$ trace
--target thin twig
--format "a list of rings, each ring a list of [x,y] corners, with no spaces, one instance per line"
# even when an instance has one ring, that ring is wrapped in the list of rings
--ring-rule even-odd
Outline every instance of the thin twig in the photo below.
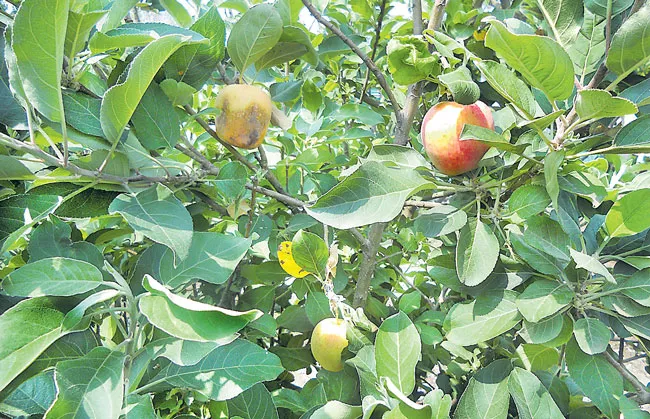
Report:
[[[192,116],[197,123],[212,137],[225,147],[233,156],[237,160],[254,172],[258,170],[257,169],[254,164],[244,157],[237,149],[220,138],[216,132],[209,125],[204,119],[197,115],[196,111],[188,105],[184,106],[186,113]],[[273,173],[266,166],[264,176],[268,182],[272,185],[274,189],[282,194],[287,195],[280,183]]]
[[[381,30],[386,8],[386,0],[382,0],[380,6],[379,14],[377,19],[377,23],[375,28],[375,32],[370,59],[374,62],[376,55],[376,53],[380,37],[381,37]],[[368,68],[360,96],[360,100],[363,101],[368,85],[370,74],[370,69]]]
[[[254,190],[262,194],[275,199],[280,202],[284,203],[286,205],[300,209],[305,207],[306,203],[300,200],[284,194],[263,187],[257,186],[249,183],[244,186],[250,190]]]
[[[348,45],[355,54],[360,57],[376,78],[378,82],[387,95],[390,102],[398,119],[398,124],[401,116],[401,108],[392,90],[388,84],[381,70],[377,67],[376,63],[369,58],[360,48],[337,27],[323,17],[321,13],[311,4],[309,0],[301,0],[313,17],[337,36],[347,45]]]
[[[357,228],[351,228],[347,230],[354,236],[357,241],[361,244],[362,248],[365,248],[369,246],[369,242]]]
[[[410,206],[424,208],[433,208],[441,206],[442,204],[438,202],[430,201],[423,201],[407,200],[404,205],[406,206]]]

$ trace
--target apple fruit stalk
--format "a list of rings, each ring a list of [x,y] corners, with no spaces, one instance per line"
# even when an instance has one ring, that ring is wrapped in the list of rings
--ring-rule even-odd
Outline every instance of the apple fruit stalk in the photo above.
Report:
[[[481,101],[468,105],[464,105],[454,102],[441,102],[432,107],[426,114],[422,123],[421,132],[421,138],[427,154],[436,168],[441,172],[450,176],[458,175],[474,169],[478,166],[478,163],[490,147],[473,139],[459,140],[465,124],[474,125],[494,130],[494,123],[490,108]]]

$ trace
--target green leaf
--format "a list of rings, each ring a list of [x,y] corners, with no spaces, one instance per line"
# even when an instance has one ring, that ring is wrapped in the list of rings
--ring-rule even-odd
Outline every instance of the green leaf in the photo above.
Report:
[[[180,121],[171,102],[159,86],[153,81],[147,89],[132,115],[131,120],[136,133],[142,145],[149,150],[154,150],[162,148],[173,148],[180,139]]]
[[[225,340],[222,342],[202,342],[178,339],[171,337],[158,339],[146,345],[146,349],[151,359],[155,359],[161,357],[168,359],[177,365],[184,366],[195,365],[200,361],[218,346],[228,344],[235,340],[235,336],[230,340]]]
[[[433,238],[452,233],[461,229],[467,222],[467,213],[449,205],[442,205],[431,209],[419,212],[420,215],[414,220],[414,227],[416,231],[421,232],[424,236]]]
[[[509,65],[520,73],[532,86],[541,90],[552,100],[563,100],[568,98],[573,91],[574,85],[573,78],[573,65],[570,58],[560,45],[549,38],[531,35],[516,35],[512,33],[501,23],[497,21],[493,21],[485,39],[485,45],[504,58]]]
[[[51,0],[45,8],[41,0],[24,0],[21,4],[14,18],[12,37],[12,45],[25,94],[31,105],[44,115],[48,119],[54,122],[64,121],[64,114],[61,89],[61,77],[63,65],[64,47],[68,16],[69,0]]]
[[[100,30],[105,32],[114,28],[119,25],[122,20],[128,13],[138,2],[138,0],[115,0],[112,4],[106,19],[102,24]]]
[[[467,387],[462,394],[454,415],[454,419],[481,419],[504,418],[507,416],[510,397],[508,390],[508,378],[512,368],[510,361],[505,359],[499,359],[481,369],[470,379]]]
[[[634,85],[629,87],[622,92],[621,92],[619,96],[627,99],[633,102],[638,106],[645,106],[650,104],[650,78],[648,78]]]
[[[599,16],[606,17],[607,15],[607,10],[608,0],[585,0],[585,7],[592,12]],[[632,5],[634,0],[612,0],[612,16],[615,16],[623,12],[627,9]]]
[[[644,115],[624,126],[616,135],[612,144],[615,146],[614,152],[626,154],[631,153],[637,153],[650,152],[650,137],[648,137],[647,133],[650,128],[650,115]]]
[[[183,82],[178,82],[172,79],[165,79],[160,83],[160,87],[175,107],[178,106],[188,105],[192,103],[193,94],[196,92],[195,88]]]
[[[338,121],[344,121],[348,122],[351,120],[357,121],[360,123],[370,126],[381,124],[385,122],[383,117],[369,106],[365,104],[348,103],[340,107],[336,115],[332,115],[332,118]]]
[[[617,288],[621,290],[623,294],[631,298],[636,302],[646,307],[650,307],[650,268],[647,268],[635,273],[620,284]]]
[[[147,274],[142,285],[152,294],[141,296],[139,303],[139,307],[143,314],[153,325],[175,337],[182,339],[204,342],[222,342],[229,339],[249,323],[259,318],[263,313],[258,310],[251,310],[243,312],[234,311],[191,300],[187,298],[174,294]]]
[[[116,289],[105,289],[90,295],[83,300],[67,313],[62,324],[63,330],[75,330],[80,325],[87,310],[97,304],[111,300],[117,297],[121,293]]]
[[[34,178],[35,176],[30,170],[17,159],[15,157],[9,156],[0,155],[0,180],[29,180]]]
[[[219,173],[214,181],[219,192],[229,199],[233,199],[241,196],[245,189],[245,185],[248,180],[246,167],[241,163],[232,161],[227,163],[220,169]]]
[[[509,102],[516,106],[523,114],[528,119],[532,118],[536,113],[537,106],[533,95],[528,86],[508,68],[504,65],[495,61],[483,60],[475,63],[490,85],[494,89]]]
[[[215,284],[221,284],[226,282],[251,246],[251,239],[209,232],[194,232],[188,256],[179,263],[175,263],[173,252],[167,248],[160,260],[159,277],[162,283],[172,288],[178,288],[196,280],[200,280]]]
[[[323,99],[320,88],[314,84],[314,82],[308,79],[303,82],[301,89],[302,97],[302,101],[305,108],[312,112],[317,112],[322,104]]]
[[[248,9],[233,27],[229,36],[227,46],[228,52],[234,64],[242,73],[250,66],[272,49],[279,40],[282,34],[283,21],[281,17],[272,5],[268,4],[261,4]]]
[[[480,98],[480,91],[479,87],[472,79],[472,75],[469,69],[465,66],[461,66],[452,71],[439,75],[438,79],[441,84],[448,88],[452,95],[455,102],[465,105],[473,104]]]
[[[565,284],[553,281],[545,280],[537,280],[529,285],[517,299],[517,307],[527,321],[535,323],[547,317],[556,313],[568,305],[574,299],[574,292]]]
[[[315,292],[310,292],[305,303],[305,311],[307,316],[312,324],[315,325],[322,320],[326,318],[332,317],[332,315],[329,300],[323,292],[313,291]]]
[[[465,124],[459,140],[474,140],[503,151],[510,152],[514,154],[521,155],[527,146],[522,144],[518,145],[509,143],[504,137],[503,135],[499,134],[493,130],[486,128],[469,124]]]
[[[8,384],[32,363],[42,352],[62,335],[61,326],[64,315],[53,303],[48,297],[25,299],[0,315],[0,328],[3,332],[3,338],[0,342],[0,386],[0,390],[4,389]]]
[[[274,6],[280,15],[283,21],[284,25],[289,25],[293,24],[298,23],[299,17],[300,12],[304,6],[301,1],[297,0],[279,0],[274,3]]]
[[[124,48],[145,46],[157,38],[154,32],[147,32],[133,28],[125,27],[120,27],[112,30],[105,33],[97,32],[90,38],[88,47],[90,51],[96,54],[116,49]]]
[[[635,234],[650,228],[650,207],[647,202],[650,202],[650,189],[641,189],[629,193],[618,199],[610,209],[606,216],[605,223],[607,230],[611,237],[623,237]]]
[[[198,363],[190,366],[181,366],[170,363],[164,367],[153,377],[136,391],[139,393],[164,391],[175,387],[193,389],[216,401],[232,399],[247,389],[260,382],[273,380],[284,370],[277,356],[246,340],[237,339],[230,344],[216,348]]]
[[[493,271],[499,255],[499,244],[498,240],[490,228],[478,219],[472,221],[460,230],[458,242],[456,250],[456,269],[460,282],[467,286],[476,286],[483,282]]]
[[[579,318],[574,325],[574,336],[581,350],[590,355],[594,355],[605,352],[608,347],[612,334],[609,328],[602,322],[595,318]]]
[[[73,11],[68,12],[67,30],[65,35],[64,52],[70,63],[72,63],[75,56],[78,53],[83,49],[87,41],[91,31],[95,25],[108,11],[100,10],[102,11],[94,11],[86,13],[77,13]]]
[[[516,353],[520,359],[523,365],[527,370],[534,371],[541,371],[550,369],[558,365],[559,361],[559,355],[556,349],[545,345],[533,344],[522,344],[516,349]]]
[[[128,74],[124,81],[110,88],[103,97],[100,113],[102,127],[107,139],[113,143],[119,140],[126,126],[131,118],[150,83],[164,62],[181,46],[204,41],[197,41],[188,36],[178,35],[165,35],[151,42],[134,58],[129,67]]]
[[[618,400],[623,396],[623,380],[617,370],[604,359],[602,355],[588,355],[581,351],[575,339],[572,339],[566,347],[565,357],[567,366],[572,379],[592,402],[605,414],[611,418],[619,416],[619,404]]]
[[[561,266],[566,267],[571,259],[569,248],[571,244],[570,238],[562,229],[559,223],[547,217],[543,216],[530,219],[523,237],[525,242],[534,248],[555,258]]]
[[[42,223],[32,231],[28,248],[31,263],[42,259],[54,257],[61,257],[80,260],[90,263],[99,269],[102,269],[104,265],[104,258],[102,252],[95,246],[88,242],[82,241],[73,243],[70,237],[73,229],[67,223],[52,215],[49,220]]]
[[[558,182],[558,171],[564,160],[565,156],[565,150],[553,150],[544,158],[544,174],[547,192],[551,198],[554,208],[558,208],[559,185]]]
[[[650,28],[647,23],[650,19],[650,4],[646,4],[628,19],[627,19],[613,35],[610,48],[608,52],[606,62],[607,68],[620,76],[628,74],[647,62],[650,57]]]
[[[535,375],[530,372],[520,368],[515,367],[510,374],[508,381],[508,389],[514,400],[519,414],[519,418],[524,419],[546,418],[551,419],[562,419],[564,416],[543,384]]]
[[[464,346],[468,346],[489,340],[509,330],[517,324],[521,318],[516,305],[517,293],[509,290],[493,290],[479,295],[477,299],[471,302],[455,304],[448,313],[444,321],[443,327],[447,331],[446,338],[453,343]]]
[[[65,109],[65,115],[66,121],[70,126],[83,133],[94,136],[103,137],[104,135],[99,117],[101,105],[101,99],[97,99],[78,92],[68,92],[66,91],[63,96],[63,102]]]
[[[55,378],[59,391],[55,402],[47,413],[47,419],[64,418],[70,417],[71,412],[76,412],[73,417],[91,417],[99,419],[104,418],[109,419],[118,417],[122,409],[124,385],[123,369],[125,356],[122,352],[114,351],[104,347],[97,347],[81,358],[57,363]]]
[[[602,276],[609,282],[615,284],[616,282],[614,278],[607,268],[596,258],[592,256],[577,251],[573,249],[570,249],[570,253],[578,268],[586,269],[588,271]]]
[[[163,244],[173,250],[176,257],[182,260],[188,257],[193,234],[193,225],[191,217],[187,210],[166,186],[158,184],[140,192],[134,196],[122,194],[115,198],[109,207],[109,213],[120,213],[135,231],[142,234],[155,242]]]
[[[12,417],[19,417],[35,415],[44,415],[47,410],[53,403],[57,393],[53,370],[47,370],[27,380],[21,384],[10,394],[0,402],[0,412],[8,415]]]
[[[545,210],[551,202],[550,198],[543,186],[530,184],[517,188],[511,195],[507,202],[508,208],[513,214],[524,220],[536,215]]]
[[[323,223],[339,229],[346,229],[381,222],[387,222],[399,215],[406,199],[412,194],[428,186],[428,182],[414,170],[398,169],[390,168],[378,162],[370,161],[363,164],[351,175],[318,199],[315,204],[306,208],[307,213],[319,221]]]
[[[564,48],[570,45],[575,39],[580,29],[584,9],[583,2],[579,0],[537,0],[537,4],[541,12],[550,31],[557,42]]]
[[[0,243],[2,243],[0,250],[0,254],[4,253],[12,247],[25,231],[44,219],[58,208],[61,203],[61,198],[57,196],[47,195],[28,195],[15,195],[0,201]]]
[[[510,236],[513,248],[517,254],[519,256],[530,266],[537,271],[549,275],[553,275],[560,278],[563,274],[566,263],[561,263],[555,258],[546,253],[539,250],[533,247],[524,240],[523,235],[511,231]]]
[[[636,105],[629,100],[619,97],[613,97],[608,91],[593,89],[587,89],[579,91],[575,104],[575,108],[580,120],[585,121],[593,119],[609,118],[634,114],[638,112]]]
[[[541,321],[534,323],[524,320],[521,335],[527,342],[535,344],[540,344],[548,342],[558,337],[562,330],[564,320],[562,315],[557,315]]]
[[[191,30],[202,35],[209,40],[207,45],[187,45],[182,47],[172,55],[164,65],[163,70],[167,79],[173,79],[191,86],[196,89],[200,89],[211,76],[217,64],[225,56],[225,24],[219,13],[218,8],[213,6],[194,23],[190,26]]]
[[[308,62],[313,66],[318,65],[318,56],[307,33],[299,27],[293,26],[284,26],[279,42],[268,52],[257,61],[256,66],[258,70],[264,69],[301,58]]]
[[[402,85],[409,85],[424,79],[431,75],[437,75],[440,71],[440,66],[439,59],[436,55],[432,55],[429,51],[427,42],[416,36],[393,36],[388,43],[386,50],[390,74],[395,82]]]
[[[576,39],[568,45],[566,49],[574,64],[574,72],[582,83],[586,76],[596,71],[601,60],[605,54],[605,32],[606,20],[585,9],[584,21]]]
[[[419,167],[429,167],[429,164],[423,156],[411,147],[388,144],[383,144],[379,145],[374,145],[366,158],[367,161],[375,161],[400,168],[409,169],[415,169]]]
[[[296,263],[303,269],[308,272],[313,273],[322,279],[326,278],[326,267],[329,256],[329,251],[327,245],[322,238],[314,234],[300,230],[294,237],[292,241],[291,253]]]
[[[389,378],[383,378],[381,381],[387,391],[388,395],[397,399],[397,405],[391,411],[386,413],[382,418],[387,419],[399,419],[403,418],[416,419],[430,419],[432,416],[431,406],[424,404],[419,404],[414,402],[401,392]]]
[[[192,17],[186,9],[184,5],[177,0],[159,0],[161,4],[164,8],[174,19],[179,25],[185,27],[189,26],[192,22]]]
[[[10,83],[10,71],[16,73],[18,70],[15,66],[9,71],[8,66],[12,66],[15,60],[12,59],[13,55],[11,48],[5,45],[5,37],[10,38],[10,28],[6,28],[4,36],[0,36],[0,103],[4,103],[0,110],[0,123],[8,126],[13,129],[19,129],[23,130],[28,129],[26,114],[20,102],[14,95],[11,88],[14,85]],[[20,97],[24,95],[16,91],[16,96]]]
[[[121,418],[126,419],[157,419],[158,417],[153,407],[152,398],[149,394],[145,395],[138,395],[131,394],[127,395]]]
[[[239,416],[245,419],[275,419],[279,417],[271,395],[264,385],[259,383],[248,389],[234,398],[228,401],[228,410],[230,417]]]
[[[388,377],[403,394],[410,394],[415,387],[415,367],[421,356],[421,344],[419,335],[416,328],[406,314],[400,312],[384,320],[379,329],[375,341],[375,354],[377,377]]]
[[[311,419],[328,419],[332,418],[343,419],[356,419],[362,416],[362,406],[354,406],[335,400],[329,401],[323,406],[315,410],[309,417]]]
[[[619,319],[626,329],[631,333],[635,335],[640,336],[646,339],[650,339],[650,315],[644,315],[632,318],[628,318],[620,317]]]
[[[96,267],[89,263],[67,258],[56,257],[54,258],[42,259],[25,265],[9,274],[1,284],[8,295],[26,297],[37,297],[50,295],[55,296],[69,296],[84,293],[98,287],[102,281],[102,274]]]

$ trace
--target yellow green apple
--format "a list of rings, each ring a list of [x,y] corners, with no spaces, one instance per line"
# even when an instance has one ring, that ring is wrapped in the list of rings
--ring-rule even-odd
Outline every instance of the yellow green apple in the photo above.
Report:
[[[348,345],[348,341],[346,337],[347,326],[343,319],[327,318],[318,323],[312,332],[311,343],[311,350],[314,357],[325,370],[337,372],[342,370],[344,366],[341,358],[342,352]]]

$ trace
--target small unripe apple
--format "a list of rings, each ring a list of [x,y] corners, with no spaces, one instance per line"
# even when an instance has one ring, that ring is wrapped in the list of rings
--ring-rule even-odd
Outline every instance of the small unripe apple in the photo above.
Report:
[[[493,118],[489,107],[480,101],[468,105],[464,105],[454,102],[441,102],[432,107],[426,114],[422,123],[421,132],[422,141],[426,151],[434,166],[441,172],[450,176],[458,175],[474,169],[478,166],[478,163],[490,147],[476,140],[469,139],[460,141],[460,137],[465,124],[474,125],[494,130]]]
[[[314,357],[325,370],[336,372],[341,371],[344,366],[341,358],[342,352],[348,345],[346,334],[347,329],[345,321],[341,319],[328,318],[319,322],[313,330],[311,340],[311,350]]]
[[[234,146],[247,149],[257,148],[263,141],[270,122],[273,105],[269,96],[264,90],[256,86],[241,84],[225,85],[219,93],[215,101],[215,107],[221,110],[216,120],[216,131],[221,139]]]

